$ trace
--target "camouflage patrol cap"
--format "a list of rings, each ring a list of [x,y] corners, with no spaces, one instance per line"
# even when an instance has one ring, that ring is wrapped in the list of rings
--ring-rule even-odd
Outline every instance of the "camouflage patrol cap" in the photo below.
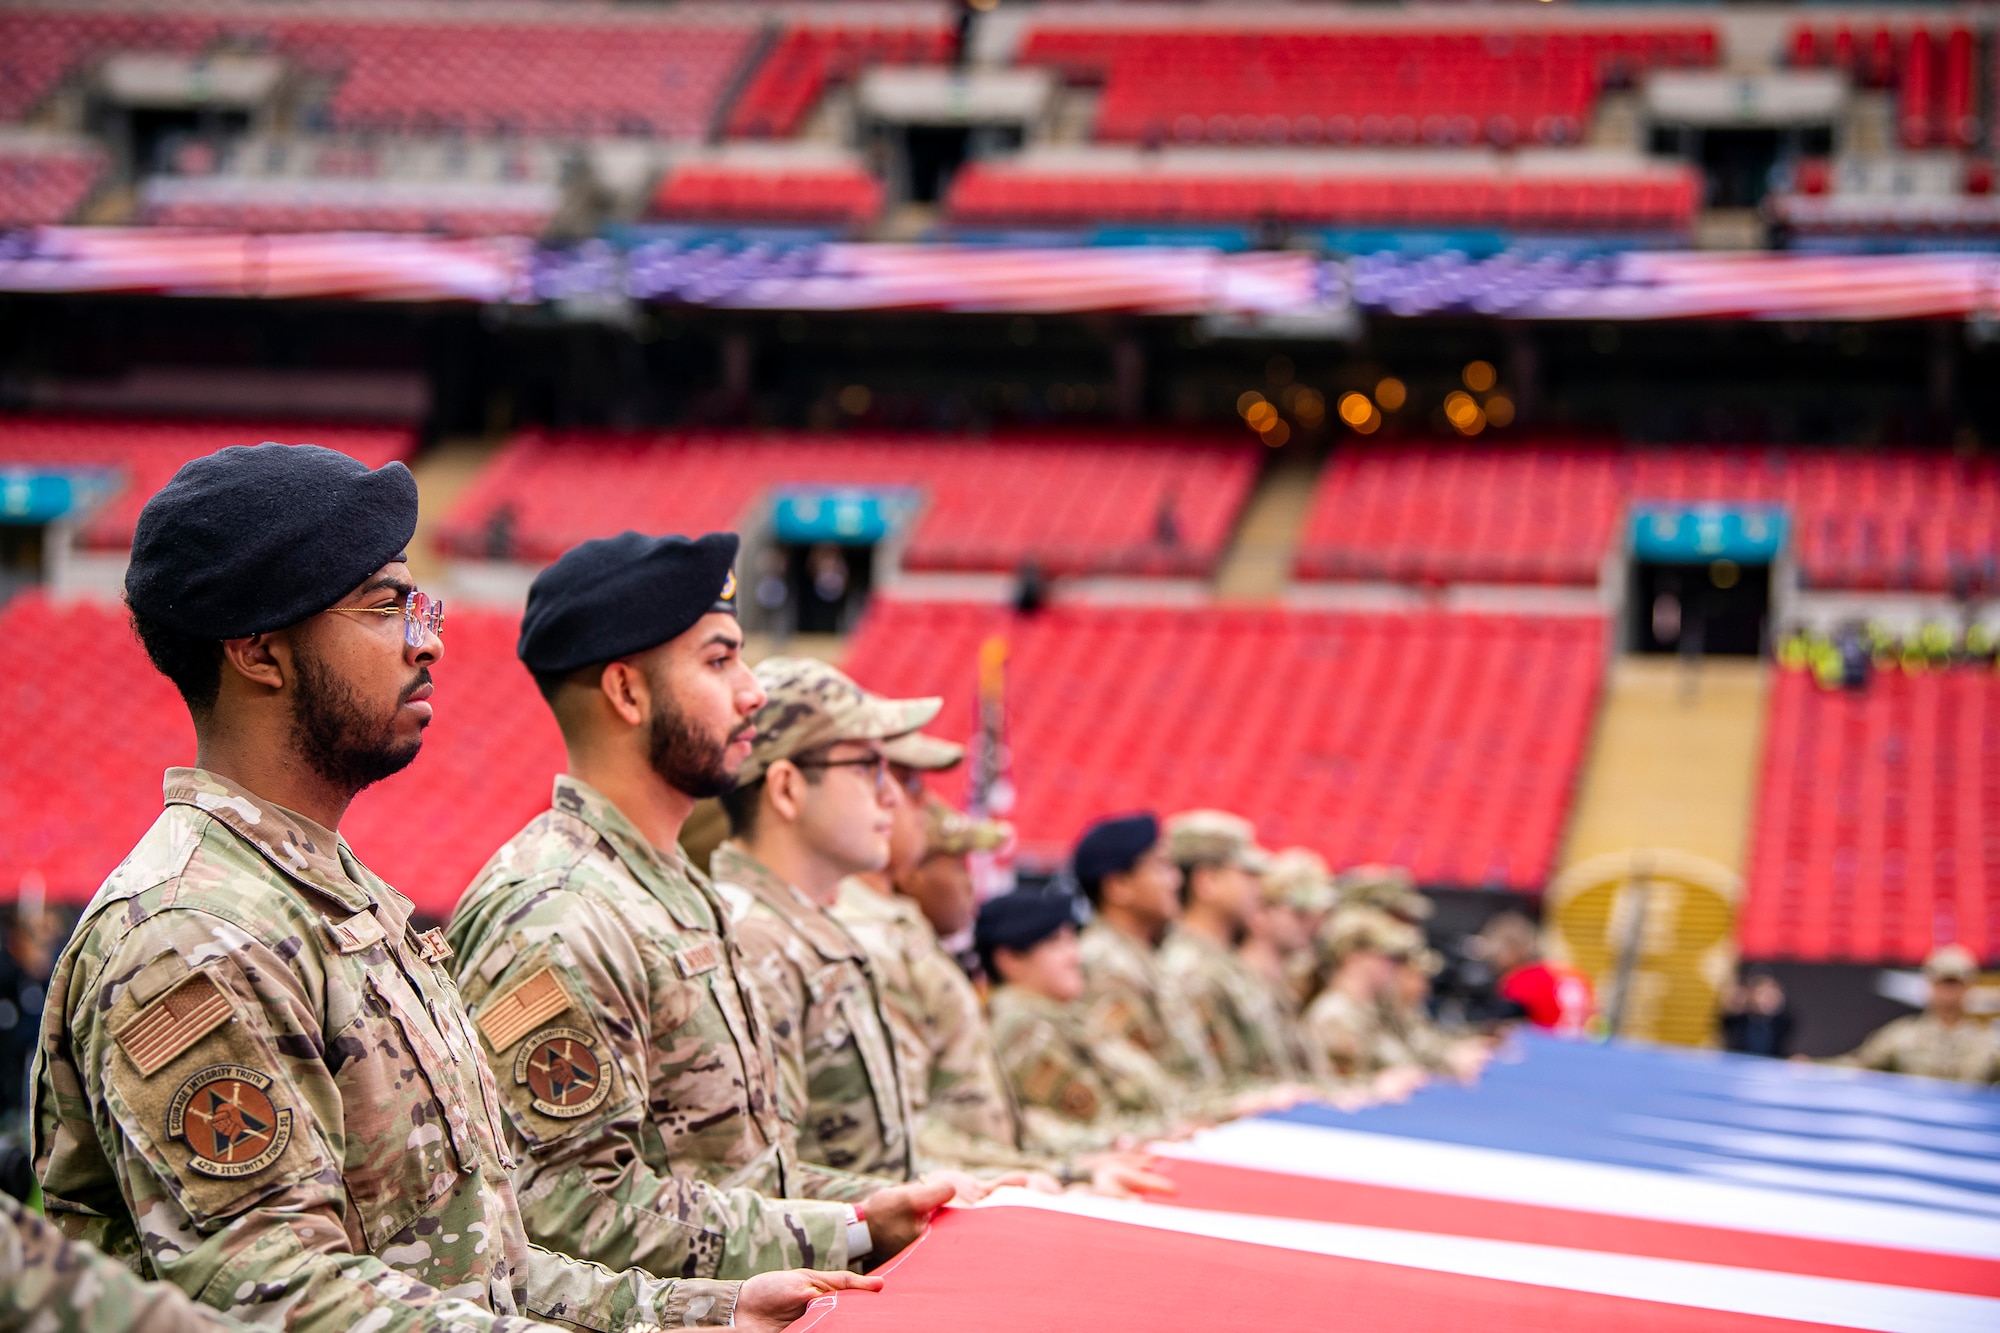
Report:
[[[1416,957],[1424,948],[1422,935],[1413,927],[1376,908],[1368,906],[1343,906],[1329,921],[1323,933],[1327,955],[1337,962],[1356,952],[1376,952],[1400,961]]]
[[[973,817],[956,810],[943,800],[934,796],[927,800],[925,810],[926,837],[925,856],[954,856],[998,850],[1013,838],[1014,829],[1007,822]]]
[[[963,745],[919,732],[914,732],[893,739],[884,747],[886,756],[892,764],[920,771],[934,772],[952,769],[963,761],[966,751]]]
[[[1254,826],[1244,817],[1218,810],[1200,809],[1176,814],[1167,821],[1164,839],[1168,857],[1178,865],[1209,864],[1232,865],[1252,873],[1263,874],[1270,864],[1270,854],[1257,844]]]
[[[1312,912],[1330,910],[1338,901],[1330,871],[1323,857],[1307,848],[1294,847],[1275,854],[1264,874],[1263,895],[1267,902],[1287,904],[1302,911]]]
[[[1977,977],[1980,967],[1975,956],[1963,946],[1950,944],[1938,948],[1929,955],[1923,966],[1924,974],[1933,980],[1949,980],[1969,983]]]
[[[842,672],[819,660],[800,658],[770,658],[758,664],[753,671],[769,698],[752,720],[756,730],[751,753],[736,778],[739,788],[759,779],[775,762],[843,741],[886,740],[915,731],[936,716],[942,705],[941,698],[887,699],[865,691]]]
[[[1433,904],[1419,892],[1409,871],[1403,867],[1383,864],[1364,864],[1342,871],[1333,881],[1341,903],[1371,906],[1407,921],[1426,921],[1434,912]]]

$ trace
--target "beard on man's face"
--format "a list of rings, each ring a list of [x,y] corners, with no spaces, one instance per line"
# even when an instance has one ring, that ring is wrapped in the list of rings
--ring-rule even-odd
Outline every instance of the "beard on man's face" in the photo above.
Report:
[[[649,764],[670,787],[697,799],[723,796],[735,787],[735,775],[727,763],[729,744],[749,725],[747,721],[720,741],[701,734],[676,704],[664,678],[649,681],[655,705],[648,732]]]
[[[298,671],[293,713],[299,745],[306,762],[328,783],[353,793],[401,771],[413,761],[422,745],[421,734],[407,740],[398,740],[394,730],[395,712],[417,688],[432,681],[427,667],[401,691],[394,708],[384,717],[374,716],[350,685],[336,677],[312,651],[301,648],[293,658]]]

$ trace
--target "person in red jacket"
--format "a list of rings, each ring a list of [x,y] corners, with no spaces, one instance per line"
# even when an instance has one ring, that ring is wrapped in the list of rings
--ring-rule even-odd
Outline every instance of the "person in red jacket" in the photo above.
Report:
[[[1594,999],[1588,979],[1576,971],[1545,961],[1540,955],[1538,933],[1533,923],[1520,913],[1508,911],[1495,915],[1480,932],[1483,957],[1496,973],[1498,995],[1521,1006],[1529,1022],[1562,1035],[1581,1035],[1594,1011]]]

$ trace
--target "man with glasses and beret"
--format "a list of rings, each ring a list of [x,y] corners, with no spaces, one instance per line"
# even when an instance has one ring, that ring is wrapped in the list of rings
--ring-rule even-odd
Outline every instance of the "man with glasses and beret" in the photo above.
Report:
[[[96,894],[57,965],[46,1005],[34,1108],[35,1161],[50,1215],[64,1229],[234,1317],[311,1332],[355,1329],[524,1330],[540,1319],[614,1333],[664,1323],[780,1328],[817,1294],[870,1279],[790,1272],[737,1283],[613,1271],[531,1245],[516,1202],[496,1088],[448,971],[442,933],[413,929],[410,902],[361,864],[336,830],[354,795],[414,760],[432,713],[430,668],[441,656],[442,607],[414,588],[404,554],[418,515],[416,485],[400,463],[374,470],[330,449],[269,444],[227,449],[185,465],[140,514],[125,586],[134,629],[156,667],[179,688],[194,722],[197,767],[167,770],[164,812]]]
[[[499,1083],[519,1166],[527,1228],[538,1241],[607,1264],[691,1275],[737,1277],[790,1266],[840,1267],[887,1258],[911,1240],[952,1188],[858,1177],[803,1158],[777,1093],[775,1055],[726,906],[678,848],[678,833],[696,801],[728,789],[751,749],[752,718],[767,696],[742,659],[733,569],[738,543],[734,534],[653,537],[631,532],[573,547],[532,584],[517,650],[552,709],[566,745],[566,771],[555,778],[551,806],[497,851],[462,898],[448,927],[455,971]]]
[[[890,775],[884,743],[920,729],[942,706],[937,698],[898,700],[873,696],[828,664],[809,659],[773,658],[757,665],[754,675],[769,699],[754,716],[750,755],[723,801],[733,836],[714,852],[710,868],[730,910],[777,1039],[781,1094],[800,1123],[802,1153],[838,1168],[905,1180],[917,1171],[916,1143],[894,1041],[883,1015],[880,992],[867,953],[831,913],[844,878],[886,866],[897,806],[904,798]]]

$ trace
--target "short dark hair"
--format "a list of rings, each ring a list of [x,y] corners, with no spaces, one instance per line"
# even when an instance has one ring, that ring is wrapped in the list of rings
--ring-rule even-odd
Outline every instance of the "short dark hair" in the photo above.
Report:
[[[571,680],[584,678],[599,679],[605,666],[609,665],[608,661],[588,665],[566,671],[540,671],[529,669],[539,692],[546,702],[553,705],[557,694],[563,685]]]
[[[1094,910],[1101,908],[1101,896],[1103,884],[1103,877],[1077,878],[1078,886]]]
[[[218,698],[224,657],[222,641],[183,633],[136,609],[128,607],[130,624],[153,666],[174,684],[192,713],[203,716],[212,711]]]
[[[1184,909],[1191,903],[1193,883],[1197,871],[1204,868],[1220,868],[1226,865],[1226,861],[1210,858],[1199,858],[1175,863],[1181,875],[1178,896],[1181,905]]]
[[[728,820],[731,838],[748,837],[753,833],[765,783],[764,777],[760,776],[751,782],[736,787],[719,797],[719,802]]]

